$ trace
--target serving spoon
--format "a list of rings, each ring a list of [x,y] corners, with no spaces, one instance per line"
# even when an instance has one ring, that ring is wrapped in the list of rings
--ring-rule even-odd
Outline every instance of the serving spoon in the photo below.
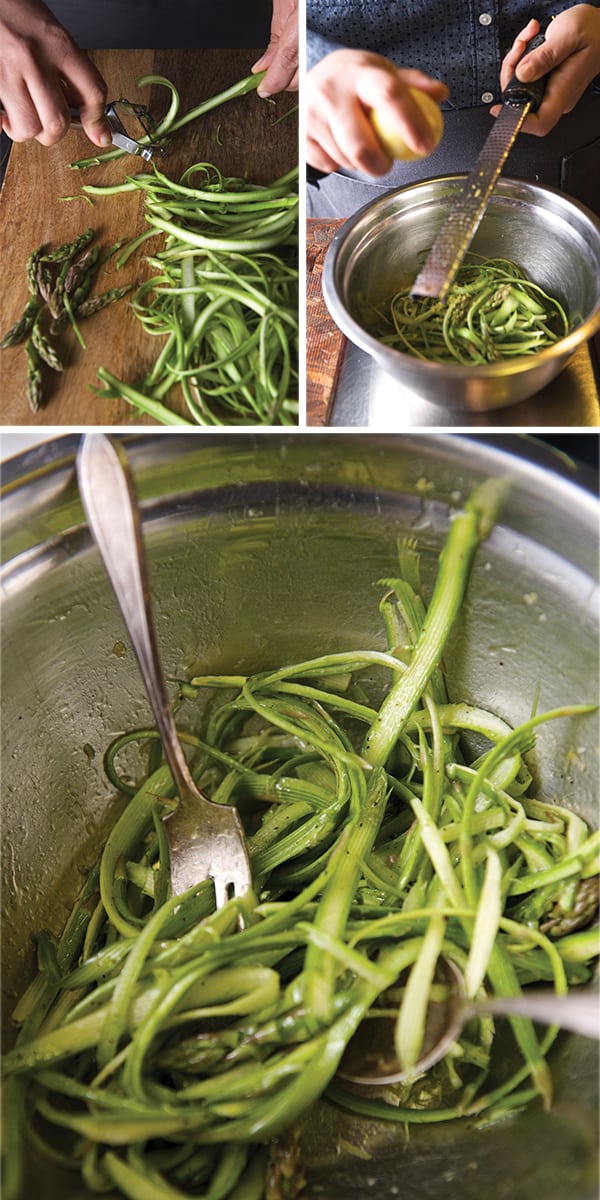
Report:
[[[179,799],[176,809],[165,820],[165,830],[170,852],[171,891],[177,895],[207,878],[213,879],[217,909],[233,896],[240,898],[252,888],[251,869],[242,825],[236,808],[213,803],[199,790],[192,776],[179,740],[167,693],[153,620],[140,514],[131,473],[123,449],[103,434],[91,433],[83,437],[77,456],[76,467],[80,495],[90,528],[115,594],[128,635],[134,650]]]
[[[384,1009],[380,1016],[375,1009],[363,1020],[346,1047],[337,1074],[350,1082],[366,1085],[383,1085],[410,1080],[433,1066],[444,1057],[466,1023],[473,1018],[486,1015],[503,1016],[524,1016],[542,1024],[559,1026],[590,1038],[600,1039],[600,997],[590,989],[559,995],[549,990],[532,991],[510,996],[497,996],[471,1000],[464,995],[464,982],[460,971],[450,959],[441,959],[438,976],[445,985],[443,999],[432,999],[428,1005],[422,1049],[418,1061],[408,1069],[401,1064],[396,1053],[394,1039],[396,1014]]]

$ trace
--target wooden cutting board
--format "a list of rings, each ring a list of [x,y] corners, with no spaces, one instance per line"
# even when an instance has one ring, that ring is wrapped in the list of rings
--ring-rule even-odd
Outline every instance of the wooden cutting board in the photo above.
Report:
[[[105,246],[144,231],[143,198],[138,192],[97,198],[91,208],[80,189],[83,183],[112,183],[151,167],[141,159],[131,156],[81,172],[72,170],[68,164],[93,152],[93,148],[81,130],[72,129],[58,145],[47,149],[34,142],[13,146],[0,199],[0,337],[20,315],[28,296],[24,267],[30,252],[41,243],[61,244],[92,225]],[[0,393],[3,425],[30,425],[69,426],[155,424],[151,418],[140,416],[124,402],[101,399],[90,389],[97,384],[97,369],[102,364],[129,383],[141,378],[150,367],[158,351],[159,340],[146,334],[124,300],[81,324],[87,347],[83,352],[71,331],[63,339],[68,366],[61,374],[46,373],[52,385],[46,406],[36,414],[31,413],[27,397],[25,357],[21,347],[0,352]],[[168,157],[159,165],[171,178],[178,178],[186,167],[195,162],[212,162],[226,175],[243,176],[253,183],[268,184],[298,163],[297,97],[286,93],[269,102],[252,93],[214,109],[173,136]],[[165,76],[180,90],[182,113],[247,76],[261,50],[98,50],[90,53],[106,80],[110,99],[121,97],[146,104],[157,118],[165,112],[168,96],[166,88],[137,89],[137,79],[149,73]],[[118,272],[112,264],[94,289],[101,290],[143,278],[146,269],[141,253]]]

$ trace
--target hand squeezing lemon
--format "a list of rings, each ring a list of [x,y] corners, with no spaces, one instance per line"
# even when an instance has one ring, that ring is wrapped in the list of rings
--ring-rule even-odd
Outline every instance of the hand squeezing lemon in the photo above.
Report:
[[[427,154],[417,152],[408,146],[398,126],[386,111],[372,109],[370,113],[370,120],[379,141],[386,152],[393,159],[407,161],[425,157]],[[427,92],[410,86],[409,90],[412,98],[421,110],[429,125],[434,139],[433,150],[438,145],[442,135],[444,125],[443,116],[440,108]]]

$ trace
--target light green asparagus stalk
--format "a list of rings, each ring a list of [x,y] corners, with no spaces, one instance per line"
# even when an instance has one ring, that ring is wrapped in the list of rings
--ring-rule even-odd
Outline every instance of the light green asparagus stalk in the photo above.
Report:
[[[506,479],[489,479],[476,488],[469,498],[463,511],[453,518],[441,557],[433,595],[409,668],[398,679],[388,694],[364,741],[362,752],[364,758],[373,766],[383,766],[399,736],[417,705],[432,674],[439,664],[450,632],[463,602],[475,553],[479,545],[490,533],[507,489]]]

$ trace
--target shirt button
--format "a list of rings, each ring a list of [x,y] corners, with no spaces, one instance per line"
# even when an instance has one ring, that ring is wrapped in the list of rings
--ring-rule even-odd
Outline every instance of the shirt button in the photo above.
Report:
[[[481,101],[486,104],[493,102],[494,98],[494,94],[486,90],[481,96]]]
[[[492,22],[492,16],[489,12],[484,12],[480,14],[478,19],[480,24],[483,26],[489,26]]]

